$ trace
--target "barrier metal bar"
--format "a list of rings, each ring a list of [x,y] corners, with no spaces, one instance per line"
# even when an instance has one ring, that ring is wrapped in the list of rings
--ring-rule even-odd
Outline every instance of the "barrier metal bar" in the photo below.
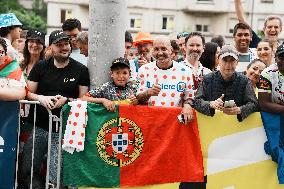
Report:
[[[31,164],[32,162],[31,169],[31,174],[30,185],[30,189],[32,189],[33,183],[33,169],[34,159],[34,155],[35,139],[35,131],[36,115],[36,111],[37,105],[35,104],[34,110],[33,115],[34,113],[33,126],[33,138],[32,151],[32,155]]]
[[[45,184],[45,188],[47,189],[50,187],[53,189],[55,189],[55,188],[54,184],[49,183],[49,173],[50,165],[51,145],[51,138],[53,125],[52,124],[54,120],[56,124],[56,129],[58,132],[58,123],[59,125],[58,152],[58,156],[57,164],[58,162],[57,169],[57,178],[56,189],[60,189],[58,188],[60,187],[61,159],[61,153],[62,123],[62,116],[63,114],[62,110],[61,110],[59,119],[56,115],[53,115],[51,111],[52,110],[46,109],[48,111],[49,117],[49,122],[48,139],[47,160],[47,166]],[[20,104],[26,104],[35,105],[34,112],[33,110],[34,115],[33,124],[33,136],[32,147],[31,172],[30,187],[28,188],[32,189],[33,187],[33,180],[34,156],[35,140],[36,114],[36,106],[41,104],[37,101],[20,100]],[[19,159],[20,139],[20,130],[21,132],[20,123],[20,113],[19,115],[19,124],[18,135],[17,154],[16,173],[15,184],[15,188],[19,187],[18,186],[18,173]]]
[[[59,189],[60,185],[60,181],[61,163],[61,148],[62,124],[62,110],[61,110],[59,119],[57,116],[53,115],[52,114],[50,110],[49,111],[48,109],[50,118],[49,121],[49,126],[48,145],[48,151],[47,162],[47,166],[46,185],[46,189],[49,187],[47,186],[51,186],[51,189],[55,189],[55,188],[54,184],[49,183],[49,170],[50,162],[51,146],[51,142],[52,126],[52,122],[55,121],[56,123],[56,133],[58,130],[58,122],[59,124],[59,132],[58,143],[57,166],[57,176],[56,189]]]
[[[20,143],[20,139],[21,127],[20,128],[21,122],[21,115],[20,112],[18,116],[19,120],[18,125],[19,125],[18,132],[18,138],[17,149],[16,166],[15,184],[15,188],[19,187],[18,186],[18,180],[19,158]],[[21,106],[21,104],[26,104],[35,105],[34,114],[34,125],[35,127],[36,113],[35,115],[36,109],[36,105],[38,105],[41,103],[37,101],[20,100],[19,102]],[[33,161],[32,159],[31,175],[31,182],[30,186],[32,186],[33,170]],[[32,157],[33,159],[34,153],[34,147],[32,150]],[[33,140],[35,137],[35,133],[33,130]],[[34,140],[33,142],[33,147],[34,145]]]
[[[63,115],[63,111],[61,108],[60,117],[62,119],[59,119],[59,123],[60,123],[59,127],[59,131],[58,146],[58,158],[57,173],[57,183],[60,183],[61,169],[62,165],[61,167],[62,153],[62,127],[63,129],[62,121]],[[57,184],[57,189],[59,189],[60,184]]]

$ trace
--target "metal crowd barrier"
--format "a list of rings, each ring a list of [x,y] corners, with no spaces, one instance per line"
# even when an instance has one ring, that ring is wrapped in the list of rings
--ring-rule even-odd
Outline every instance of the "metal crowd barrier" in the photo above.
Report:
[[[47,109],[46,109],[49,115],[49,124],[48,139],[47,160],[46,174],[45,183],[45,189],[59,189],[60,187],[61,162],[61,155],[62,123],[62,111],[61,109],[60,116],[61,117],[56,117],[58,116],[52,114],[51,110]],[[51,149],[51,140],[52,128],[55,126],[57,131],[58,131],[59,128],[59,137],[58,142],[59,146],[58,149],[57,170],[57,179],[56,184],[49,183],[49,177],[50,177],[49,173]],[[34,105],[34,110],[33,112],[29,112],[29,114],[33,113],[34,114],[33,121],[33,128],[32,133],[33,137],[32,146],[32,158],[30,178],[30,184],[29,188],[32,189],[33,187],[34,165],[34,150],[36,146],[35,145],[35,138],[36,116],[37,106],[41,106],[39,101],[33,101],[21,100],[19,105]],[[15,184],[15,188],[17,189],[17,188],[21,189],[21,188],[18,184],[18,178],[19,170],[19,158],[20,142],[21,120],[21,116],[19,113],[19,126],[18,135],[17,154],[16,173]],[[52,124],[55,122],[55,125]]]

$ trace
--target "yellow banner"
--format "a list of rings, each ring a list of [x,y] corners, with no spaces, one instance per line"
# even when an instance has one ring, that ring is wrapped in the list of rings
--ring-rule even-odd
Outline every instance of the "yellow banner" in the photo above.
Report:
[[[242,122],[238,122],[236,116],[230,116],[226,115],[221,112],[216,112],[215,117],[209,117],[198,113],[197,116],[204,160],[204,166],[207,176],[207,189],[280,189],[284,187],[278,184],[277,173],[277,164],[273,162],[269,156],[265,154],[263,145],[266,140],[266,137],[260,115],[260,113],[255,113],[251,115]],[[175,183],[171,184],[167,184],[130,188],[133,189],[178,189],[179,183]],[[94,188],[87,188],[90,189],[96,189]]]

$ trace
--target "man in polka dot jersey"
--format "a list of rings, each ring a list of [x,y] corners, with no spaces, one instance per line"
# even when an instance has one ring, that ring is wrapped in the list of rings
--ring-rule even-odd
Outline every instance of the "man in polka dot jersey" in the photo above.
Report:
[[[185,122],[186,123],[190,122],[193,118],[193,114],[191,106],[194,95],[193,86],[192,73],[190,69],[183,64],[179,64],[171,59],[172,49],[170,39],[166,37],[161,36],[156,39],[153,44],[153,57],[157,60],[150,63],[142,66],[139,70],[138,75],[138,83],[137,98],[140,104],[147,104],[153,106],[162,106],[173,107],[182,106],[183,108],[181,113],[183,114]]]

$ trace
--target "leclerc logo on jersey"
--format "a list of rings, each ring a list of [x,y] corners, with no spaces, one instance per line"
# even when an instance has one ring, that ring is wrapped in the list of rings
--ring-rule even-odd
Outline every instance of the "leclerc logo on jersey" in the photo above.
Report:
[[[177,92],[184,92],[186,87],[186,83],[184,82],[180,82],[176,84],[159,84],[159,87],[160,85],[162,89],[167,90],[177,90]],[[147,82],[147,88],[151,88],[153,84],[151,84],[148,80]]]

